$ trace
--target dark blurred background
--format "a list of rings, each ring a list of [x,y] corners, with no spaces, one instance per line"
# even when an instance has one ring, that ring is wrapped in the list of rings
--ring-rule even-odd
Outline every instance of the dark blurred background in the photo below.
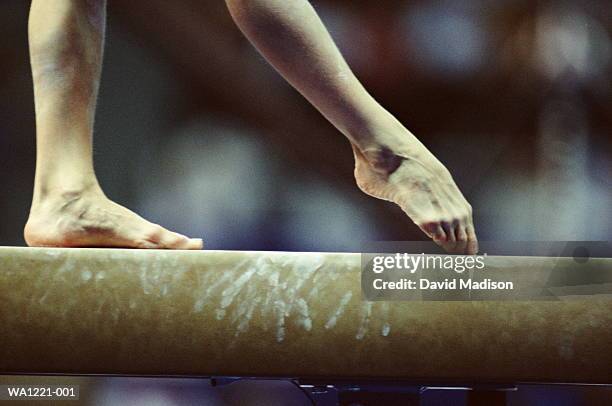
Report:
[[[97,173],[108,196],[156,222],[187,234],[203,237],[209,248],[222,249],[357,251],[364,240],[421,240],[421,232],[392,204],[367,197],[355,188],[352,155],[348,142],[272,70],[235,28],[223,1],[110,1],[105,63],[96,125],[95,154]],[[318,0],[313,2],[352,67],[374,96],[422,140],[448,167],[474,207],[477,230],[482,240],[609,240],[612,221],[612,84],[612,4],[607,0],[558,1],[508,0],[448,1],[362,1]],[[23,245],[22,229],[28,214],[34,174],[35,146],[34,111],[27,42],[28,0],[0,1],[0,125],[1,245]]]
[[[202,236],[210,249],[332,251],[358,251],[364,241],[423,239],[416,226],[394,205],[365,196],[355,188],[352,155],[348,142],[270,68],[236,29],[222,1],[182,0],[110,1],[106,53],[95,133],[95,154],[97,174],[108,196],[155,222],[195,237]],[[447,166],[474,207],[477,232],[482,240],[609,240],[612,221],[612,3],[608,0],[547,0],[398,1],[318,0],[313,2],[350,64],[374,96],[422,140]],[[34,107],[27,43],[28,0],[1,0],[0,5],[0,231],[0,245],[23,245],[22,228],[27,218],[32,191],[35,159]],[[579,399],[557,397],[554,404],[586,404]]]

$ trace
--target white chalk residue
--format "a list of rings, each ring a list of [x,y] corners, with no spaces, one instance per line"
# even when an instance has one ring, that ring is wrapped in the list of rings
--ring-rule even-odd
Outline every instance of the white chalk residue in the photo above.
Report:
[[[326,266],[326,256],[315,254],[297,255],[284,253],[260,256],[255,261],[248,259],[224,270],[221,274],[214,272],[198,273],[193,308],[194,312],[201,312],[208,306],[212,306],[213,315],[219,321],[224,320],[233,331],[233,339],[229,345],[240,345],[240,336],[248,330],[255,320],[257,329],[273,332],[276,342],[284,342],[295,328],[308,332],[313,331],[319,319],[327,330],[333,329],[346,317],[354,292],[346,289],[336,303],[329,303],[329,296],[336,293],[329,290],[334,282],[354,272],[354,264],[337,264]],[[371,302],[364,302],[354,308],[359,325],[353,326],[356,340],[363,340],[372,330],[372,318],[379,305]],[[382,328],[382,336],[388,335],[390,330],[388,322],[388,305],[382,304],[381,320],[384,324]],[[145,281],[152,276],[146,275]],[[162,294],[167,293],[162,287]]]
[[[383,324],[381,332],[382,336],[388,336],[390,332],[391,328],[391,327],[388,321],[389,315],[389,303],[387,302],[383,302],[381,308],[382,306],[382,316],[381,318],[383,322]]]
[[[269,278],[268,277],[269,286],[273,288],[278,286],[279,280],[279,272],[277,271],[273,271]]]
[[[234,299],[240,292],[245,284],[249,281],[256,270],[256,267],[248,270],[244,273],[232,284],[222,292],[222,299],[220,305],[221,308],[226,308],[233,303]]]
[[[307,302],[303,298],[299,298],[295,301],[295,305],[297,312],[296,325],[303,327],[306,331],[310,331],[312,328],[312,321],[309,314],[309,310]]]
[[[365,337],[369,325],[372,308],[372,302],[364,302],[361,307],[360,312],[361,318],[359,327],[356,335],[356,339],[361,340]]]
[[[197,313],[201,312],[203,309],[206,302],[205,303],[205,299],[201,298],[195,301],[194,306],[193,311]]]
[[[223,285],[227,283],[232,284],[236,278],[238,272],[241,268],[240,265],[236,265],[235,267],[223,272],[222,276],[218,278],[215,282],[209,285],[205,292],[205,297],[210,297]]]
[[[258,291],[255,283],[250,283],[247,287],[245,297],[238,304],[234,310],[231,320],[231,324],[237,324],[235,335],[237,337],[248,329],[254,311],[262,299],[256,296]]]
[[[338,307],[329,319],[325,325],[325,329],[330,329],[334,327],[337,323],[338,319],[340,318],[344,311],[346,306],[350,300],[352,296],[352,292],[348,291],[341,299]]]
[[[237,326],[237,330],[235,334],[236,337],[240,334],[244,332],[248,329],[249,324],[252,317],[253,312],[259,303],[260,299],[259,298],[255,298],[251,303],[251,304],[246,312],[245,317],[240,320]]]
[[[309,268],[303,265],[299,266],[293,274],[296,275],[295,281],[291,281],[288,285],[288,289],[285,290],[288,301],[286,312],[287,317],[291,314],[294,304],[299,297],[299,293],[302,287],[307,281],[311,279],[312,274],[320,269],[321,265],[317,263],[316,266]],[[285,285],[287,284],[285,281]]]
[[[237,300],[236,306],[234,308],[231,314],[230,322],[233,324],[238,322],[245,316],[252,304],[255,298],[255,291],[252,284],[249,284],[246,289],[246,297],[241,300]]]
[[[81,275],[81,279],[86,282],[90,280],[91,279],[93,275],[91,271],[87,270],[83,271],[82,271]]]
[[[74,270],[75,266],[75,262],[69,259],[66,259],[54,272],[53,276],[53,280],[56,281],[65,281],[65,277],[71,273]],[[47,282],[42,282],[45,283]]]
[[[44,304],[49,294],[49,290],[47,290],[39,300],[39,304]]]
[[[307,296],[308,300],[315,299],[317,296],[319,292],[318,286],[315,285],[311,290]]]
[[[268,262],[262,269],[270,273],[267,278],[268,284],[266,296],[262,305],[260,309],[260,313],[263,323],[263,327],[266,332],[269,329],[268,322],[269,317],[266,316],[274,310],[273,304],[275,299],[280,294],[278,280],[279,282],[279,272],[272,267]],[[265,272],[264,274],[261,276],[265,276]]]
[[[61,251],[59,250],[47,249],[49,250],[44,250],[43,253],[47,256],[52,258],[57,257],[61,255]]]
[[[234,276],[235,271],[238,267],[227,271],[212,284],[202,283],[207,286],[202,296],[203,297],[198,298],[194,304],[194,312],[201,312],[210,299],[213,293],[222,285],[229,281],[231,281]],[[203,282],[207,282],[208,278],[207,279]]]
[[[155,288],[157,286],[163,272],[159,261],[153,261],[152,263],[143,265],[141,269],[140,278],[143,291],[146,295],[151,294]]]
[[[285,303],[281,300],[276,300],[274,303],[274,308],[276,316],[276,337],[278,342],[282,342],[285,337]]]

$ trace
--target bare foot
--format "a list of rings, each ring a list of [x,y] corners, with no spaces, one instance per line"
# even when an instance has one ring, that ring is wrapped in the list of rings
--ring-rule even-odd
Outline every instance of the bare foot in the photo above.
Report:
[[[95,188],[88,191],[54,193],[33,204],[24,232],[25,240],[29,246],[62,247],[111,247],[161,249],[201,249],[203,244],[201,239],[191,239],[184,236],[167,230],[160,226],[147,221],[133,212],[109,200],[100,189]]]
[[[400,148],[391,149],[384,147],[361,150],[353,144],[356,163],[355,172],[356,181],[360,189],[370,196],[396,203],[430,238],[450,252],[475,254],[479,251],[472,218],[472,209],[456,185],[449,172],[411,133],[406,143]]]

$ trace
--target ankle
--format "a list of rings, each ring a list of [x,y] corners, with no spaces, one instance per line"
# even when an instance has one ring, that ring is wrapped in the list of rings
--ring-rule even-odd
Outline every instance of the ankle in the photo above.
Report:
[[[407,148],[416,141],[419,142],[416,138],[403,124],[387,111],[382,109],[362,126],[351,132],[349,137],[352,143],[362,151],[377,150],[387,149],[401,154]]]
[[[52,201],[69,201],[81,198],[86,195],[104,195],[97,181],[94,177],[93,179],[81,180],[64,180],[60,182],[54,182],[36,183],[33,199],[33,206],[41,203]]]
[[[386,175],[390,175],[401,165],[402,161],[415,152],[415,148],[418,141],[401,123],[389,114],[389,117],[377,121],[369,124],[362,133],[353,137],[352,143],[361,153],[361,154],[372,168],[378,172]]]
[[[378,146],[372,147],[360,151],[363,156],[371,168],[377,172],[384,175],[390,175],[397,170],[405,158],[395,153],[388,146]]]

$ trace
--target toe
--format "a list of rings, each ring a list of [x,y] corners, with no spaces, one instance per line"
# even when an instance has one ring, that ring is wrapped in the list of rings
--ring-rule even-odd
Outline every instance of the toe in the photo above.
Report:
[[[188,241],[188,243],[186,249],[193,250],[199,250],[203,249],[203,240],[198,238],[190,238]]]
[[[446,236],[446,240],[442,242],[442,246],[446,252],[453,254],[458,252],[458,243],[456,234],[455,223],[451,221],[441,221],[440,224],[444,231]]]
[[[183,237],[178,234],[169,231],[157,224],[151,224],[143,233],[142,242],[139,242],[139,247],[144,248],[167,249],[177,249],[187,242],[187,238]]]
[[[170,249],[187,249],[190,241],[187,237],[177,233],[165,230],[161,238],[161,244],[163,248]]]
[[[203,248],[203,243],[201,239],[193,239],[178,233],[170,231],[160,227],[162,229],[157,231],[157,241],[159,242],[160,248],[168,249],[183,250],[197,250]]]
[[[446,233],[443,228],[440,222],[434,221],[426,222],[419,225],[422,231],[426,234],[438,245],[442,246],[446,243],[447,237]]]
[[[457,243],[456,251],[460,254],[466,254],[468,246],[468,238],[466,230],[466,225],[465,221],[456,221],[454,226]]]
[[[455,232],[455,228],[453,223],[448,221],[441,221],[440,223],[446,235],[446,241],[450,243],[454,243],[456,240]]]
[[[465,231],[466,229],[467,239],[467,245],[466,252],[471,255],[474,255],[478,253],[479,249],[479,247],[477,237],[474,228],[473,223],[470,221],[467,225]]]

